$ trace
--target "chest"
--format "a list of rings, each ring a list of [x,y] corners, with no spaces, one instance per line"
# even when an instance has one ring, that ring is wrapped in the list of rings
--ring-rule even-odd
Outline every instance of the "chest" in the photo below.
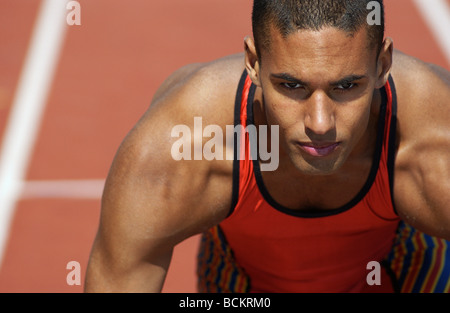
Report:
[[[284,171],[265,172],[261,172],[259,186],[267,192],[274,201],[285,207],[293,210],[318,211],[331,210],[342,207],[349,203],[365,189],[370,182],[372,171],[372,163],[370,158],[343,170],[340,174],[331,176],[317,177],[310,177],[300,178],[289,174]]]

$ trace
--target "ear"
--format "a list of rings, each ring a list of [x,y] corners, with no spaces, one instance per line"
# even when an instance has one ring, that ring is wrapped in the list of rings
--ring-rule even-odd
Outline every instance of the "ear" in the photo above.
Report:
[[[259,78],[260,76],[260,66],[258,57],[254,41],[251,37],[247,36],[244,38],[245,54],[245,64],[247,71],[248,74],[252,81],[255,85],[260,87],[261,86]]]
[[[384,40],[377,61],[377,77],[376,88],[382,88],[386,83],[388,79],[389,75],[391,71],[393,56],[393,40],[389,37]]]

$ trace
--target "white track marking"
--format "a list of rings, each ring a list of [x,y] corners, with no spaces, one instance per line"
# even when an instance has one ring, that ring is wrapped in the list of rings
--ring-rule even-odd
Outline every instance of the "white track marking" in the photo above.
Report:
[[[446,0],[413,0],[416,6],[424,18],[428,25],[435,38],[440,46],[446,58],[449,65],[450,65],[450,7]]]
[[[54,180],[32,181],[28,181],[24,183],[21,196],[21,199],[28,199],[49,198],[53,199],[57,198],[72,199],[100,199],[102,195],[105,182],[105,179],[92,179],[88,180]]]
[[[9,233],[10,225],[16,203],[20,194],[23,180],[25,176],[37,133],[49,90],[51,86],[54,72],[64,37],[66,26],[66,0],[44,0],[41,4],[22,71],[3,139],[0,153],[0,265],[2,260]]]

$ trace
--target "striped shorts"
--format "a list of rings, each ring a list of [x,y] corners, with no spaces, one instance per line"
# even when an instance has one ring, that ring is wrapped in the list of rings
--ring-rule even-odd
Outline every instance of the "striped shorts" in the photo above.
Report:
[[[448,241],[427,235],[402,222],[399,226],[393,248],[386,259],[388,265],[392,272],[397,284],[398,291],[404,293],[450,293],[450,242]]]

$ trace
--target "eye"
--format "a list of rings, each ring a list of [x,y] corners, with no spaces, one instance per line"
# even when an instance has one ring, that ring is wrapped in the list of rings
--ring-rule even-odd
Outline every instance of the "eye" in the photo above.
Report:
[[[339,91],[346,91],[354,88],[358,85],[357,84],[349,82],[345,83],[344,83],[337,86],[336,89]]]
[[[282,85],[284,88],[292,90],[301,88],[302,86],[301,84],[297,83],[282,83]]]

